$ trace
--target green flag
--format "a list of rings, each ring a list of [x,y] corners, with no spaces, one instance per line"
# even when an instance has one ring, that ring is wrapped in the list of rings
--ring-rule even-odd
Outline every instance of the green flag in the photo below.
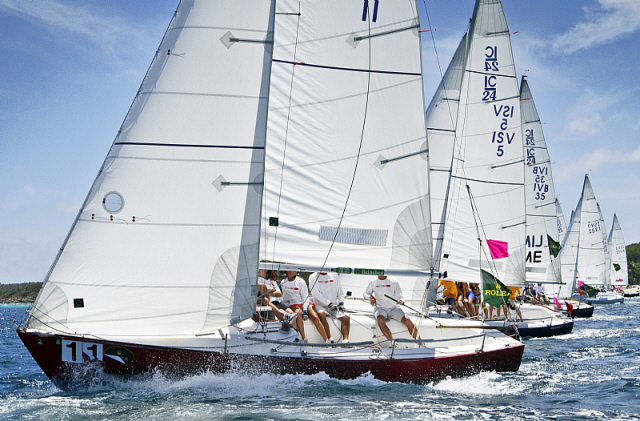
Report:
[[[548,234],[547,239],[548,237],[548,242],[549,250],[553,257],[557,257],[562,247],[561,247],[559,242],[554,241]]]
[[[483,301],[495,307],[499,307],[507,302],[511,292],[501,281],[488,272],[482,270],[483,286],[482,293]]]
[[[613,265],[616,271],[618,271],[622,268],[621,267],[619,264],[615,263]]]

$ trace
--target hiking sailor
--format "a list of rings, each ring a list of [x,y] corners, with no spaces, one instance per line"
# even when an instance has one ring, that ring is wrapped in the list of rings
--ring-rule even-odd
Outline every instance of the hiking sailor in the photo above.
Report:
[[[281,287],[283,294],[283,301],[289,305],[287,312],[291,312],[296,313],[298,317],[293,320],[292,326],[297,329],[304,342],[308,342],[305,332],[304,325],[304,312],[306,311],[308,315],[318,330],[324,342],[328,341],[326,334],[317,314],[314,309],[314,303],[309,298],[309,294],[307,285],[303,278],[297,276],[297,271],[286,271],[288,279],[282,282]]]
[[[387,339],[393,341],[393,336],[386,323],[386,319],[393,319],[404,324],[408,329],[414,339],[419,339],[418,332],[413,322],[406,316],[404,312],[399,306],[404,304],[402,291],[398,282],[395,278],[388,277],[384,275],[380,275],[371,281],[363,295],[365,299],[369,299],[372,306],[375,306],[374,311],[374,315],[382,332]]]
[[[316,311],[327,336],[330,342],[334,344],[335,340],[331,335],[329,324],[327,319],[327,315],[340,320],[341,324],[342,343],[348,342],[350,327],[350,317],[345,314],[344,302],[345,296],[339,277],[337,273],[315,272],[310,275],[309,279],[309,283]]]

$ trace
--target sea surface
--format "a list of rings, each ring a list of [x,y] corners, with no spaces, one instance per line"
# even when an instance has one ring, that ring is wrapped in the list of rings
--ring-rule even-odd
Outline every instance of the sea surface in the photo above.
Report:
[[[0,306],[0,419],[93,420],[174,419],[247,420],[303,420],[428,419],[485,420],[560,419],[565,420],[640,419],[640,299],[632,298],[621,304],[596,307],[593,319],[576,319],[572,334],[550,338],[526,339],[524,357],[520,370],[515,373],[487,372],[461,379],[449,379],[422,385],[382,382],[369,375],[353,380],[334,380],[325,375],[244,376],[238,374],[218,375],[208,374],[176,380],[154,375],[133,380],[102,379],[96,386],[74,392],[59,391],[44,375],[20,341],[15,331],[14,321],[22,320],[27,306]]]

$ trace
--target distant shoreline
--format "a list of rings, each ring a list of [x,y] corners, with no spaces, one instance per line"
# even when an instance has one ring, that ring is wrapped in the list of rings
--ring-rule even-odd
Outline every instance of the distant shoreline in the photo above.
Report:
[[[4,284],[0,284],[0,304],[5,305],[28,305],[33,304],[42,286],[42,282],[33,282],[31,283]]]

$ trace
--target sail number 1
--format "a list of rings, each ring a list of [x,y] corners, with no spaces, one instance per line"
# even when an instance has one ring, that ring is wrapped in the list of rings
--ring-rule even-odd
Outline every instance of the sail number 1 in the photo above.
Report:
[[[85,359],[92,360],[103,360],[103,345],[99,344],[79,341],[64,340],[61,341],[62,351],[62,361],[72,363],[82,363]]]

